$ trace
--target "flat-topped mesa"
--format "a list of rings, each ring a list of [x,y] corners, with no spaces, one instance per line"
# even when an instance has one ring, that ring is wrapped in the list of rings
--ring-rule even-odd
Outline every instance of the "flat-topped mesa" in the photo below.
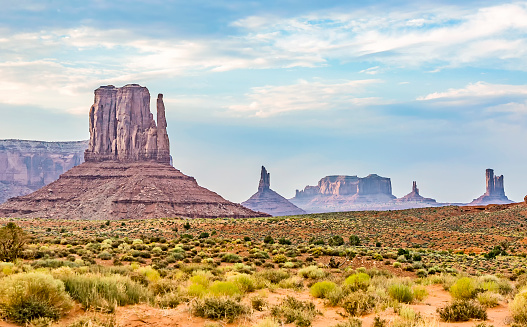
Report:
[[[270,189],[270,172],[269,174],[264,166],[262,166],[261,169],[261,178],[259,182],[258,191],[262,191]]]
[[[147,88],[136,84],[129,84],[117,89],[114,85],[102,86],[95,90],[94,104],[90,107],[89,120],[90,140],[88,148],[85,152],[85,161],[90,162],[112,161],[127,162],[156,161],[161,163],[170,164],[169,140],[166,128],[165,108],[163,102],[163,97],[160,93],[157,100],[157,113],[158,127],[150,110],[150,94]]]

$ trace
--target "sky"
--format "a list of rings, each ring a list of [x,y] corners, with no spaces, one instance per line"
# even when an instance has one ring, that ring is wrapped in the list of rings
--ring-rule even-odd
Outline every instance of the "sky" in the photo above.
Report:
[[[262,164],[271,174],[271,188],[286,197],[328,175],[356,175],[363,177],[373,173],[391,178],[394,196],[400,197],[410,192],[415,179],[422,195],[443,202],[468,202],[485,192],[485,168],[493,168],[498,175],[504,174],[505,191],[511,200],[521,201],[527,193],[527,1],[409,1],[217,0],[213,1],[127,0],[24,0],[0,2],[0,139],[26,139],[50,141],[88,140],[88,113],[93,100],[93,92],[98,86],[137,83],[149,88],[153,100],[163,92],[174,166],[206,187],[235,202],[242,202],[256,192]]]

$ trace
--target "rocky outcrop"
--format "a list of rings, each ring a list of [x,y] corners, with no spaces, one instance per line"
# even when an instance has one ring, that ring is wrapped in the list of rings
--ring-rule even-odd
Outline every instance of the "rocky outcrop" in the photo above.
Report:
[[[504,179],[503,175],[495,176],[493,169],[486,169],[486,192],[481,196],[474,200],[467,205],[477,205],[500,204],[504,204],[513,203],[513,201],[509,200],[505,194],[504,189]]]
[[[306,212],[293,204],[285,198],[274,191],[270,187],[270,175],[267,171],[263,165],[261,171],[261,176],[257,192],[246,201],[241,204],[250,209],[261,212],[264,212],[273,216],[284,216],[305,214]]]
[[[155,161],[166,164],[170,164],[169,142],[166,127],[165,110],[162,93],[158,95],[157,104],[157,111],[158,127],[150,110],[150,95],[148,89],[135,84],[129,84],[120,88],[112,86],[102,86],[95,91],[94,103],[90,109],[89,118],[90,141],[89,146],[85,153],[85,160],[90,162],[113,161],[125,162],[146,161]]]
[[[408,204],[409,202],[416,203],[424,203],[428,204],[433,205],[437,204],[436,200],[435,200],[431,198],[426,198],[422,197],[419,193],[419,189],[417,187],[416,181],[413,181],[412,191],[408,194],[403,197],[396,200],[396,202],[401,203],[407,202]]]
[[[194,178],[185,175],[170,165],[169,141],[166,129],[165,110],[161,94],[157,100],[157,127],[149,108],[150,95],[147,89],[136,84],[131,84],[121,88],[111,86],[101,87],[95,91],[95,102],[90,111],[90,137],[89,146],[85,153],[85,162],[67,171],[56,181],[28,195],[10,199],[0,207],[0,216],[17,217],[33,217],[75,219],[122,219],[180,217],[261,217],[270,215],[254,211],[226,200],[219,195],[198,185]]]
[[[395,198],[392,194],[391,179],[374,174],[371,174],[366,177],[362,178],[355,176],[346,176],[342,175],[328,176],[321,179],[317,186],[307,186],[302,190],[297,190],[295,197],[289,200],[294,204],[308,212],[324,212],[339,211],[362,210],[369,208],[376,209],[377,206],[393,202]]]
[[[83,154],[88,145],[88,141],[62,142],[52,142],[17,140],[0,140],[0,204],[12,197],[25,195],[35,191],[44,186],[58,179],[60,175],[75,166],[80,164],[84,161]]]

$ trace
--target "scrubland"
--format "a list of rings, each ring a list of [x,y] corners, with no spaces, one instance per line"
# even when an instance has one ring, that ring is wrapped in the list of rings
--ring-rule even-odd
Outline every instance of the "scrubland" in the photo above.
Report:
[[[150,220],[96,221],[30,219],[0,219],[0,228],[12,221],[27,234],[27,242],[15,258],[0,263],[0,326],[279,326],[376,326],[527,326],[527,264],[525,244],[526,206],[514,205],[476,208],[443,207],[384,212],[354,212],[253,219],[194,219],[172,218]]]

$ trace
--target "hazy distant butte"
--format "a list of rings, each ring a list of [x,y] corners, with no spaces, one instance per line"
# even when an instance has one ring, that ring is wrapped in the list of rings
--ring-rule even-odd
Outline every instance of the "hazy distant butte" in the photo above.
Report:
[[[253,195],[246,201],[242,203],[242,205],[253,210],[267,213],[274,216],[284,216],[305,214],[306,212],[293,204],[285,198],[274,191],[270,187],[270,175],[262,165],[261,172],[261,178],[259,184],[257,193]]]

